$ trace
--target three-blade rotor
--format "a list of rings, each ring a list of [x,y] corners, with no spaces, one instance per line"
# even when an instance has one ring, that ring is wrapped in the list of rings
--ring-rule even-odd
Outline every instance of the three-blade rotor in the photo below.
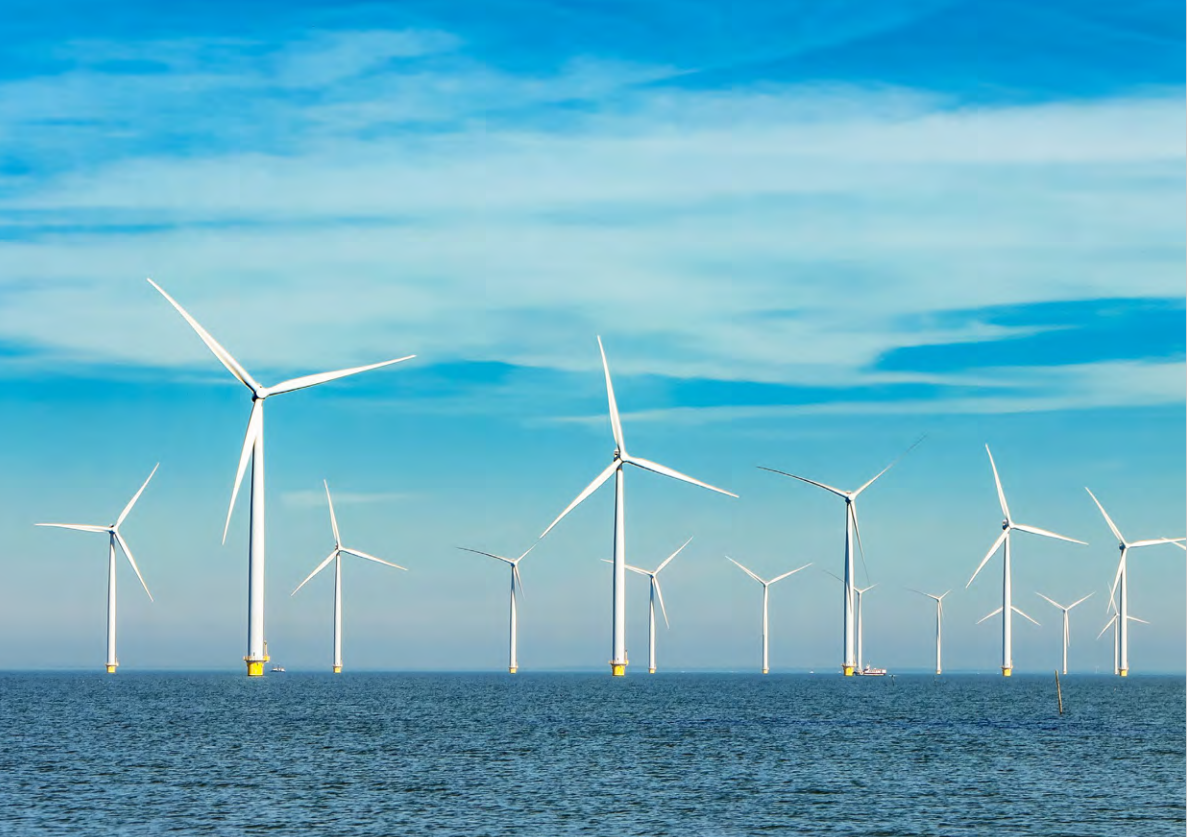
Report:
[[[666,627],[670,627],[662,594],[662,590],[659,584],[658,575],[691,541],[693,537],[689,537],[676,551],[671,554],[653,571],[646,570],[629,564],[624,565],[625,569],[649,577],[651,591],[659,603]]]
[[[694,478],[676,470],[645,458],[629,455],[626,450],[622,426],[604,348],[599,335],[598,341],[605,377],[612,432],[616,446],[612,462],[563,510],[541,534],[540,539],[545,536],[570,512],[588,497],[625,465],[630,465],[735,498],[739,495]]]
[[[415,354],[364,366],[302,376],[284,381],[271,387],[263,386],[175,300],[149,277],[148,282],[181,314],[216,357],[233,375],[251,391],[253,401],[224,528],[223,539],[225,543],[236,500],[248,462],[263,431],[263,402],[269,396],[291,392],[412,359]]]
[[[155,601],[141,573],[132,553],[119,529],[144,491],[159,467],[158,462],[152,470],[142,485],[120,513],[115,523],[109,526],[82,524],[48,523],[38,523],[37,526],[68,529],[96,533],[106,533],[114,544],[118,544],[123,553],[129,562],[146,593],[151,601]]]
[[[523,585],[518,566],[525,556],[533,550],[536,544],[532,544],[526,551],[516,558],[512,559],[501,555],[464,547],[456,547],[459,549],[492,558],[505,563],[511,566],[513,578],[515,586],[521,597],[523,596]]]
[[[381,559],[366,552],[342,545],[337,522],[327,481],[323,480],[326,492],[333,534],[335,542],[335,548],[293,591],[290,596],[294,595],[309,581],[328,566],[333,561],[341,555],[346,554],[374,562],[397,569],[407,571],[406,567]]]

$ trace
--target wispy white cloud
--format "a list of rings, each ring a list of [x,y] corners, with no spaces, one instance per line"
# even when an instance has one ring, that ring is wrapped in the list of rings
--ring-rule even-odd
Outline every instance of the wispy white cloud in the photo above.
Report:
[[[895,347],[983,339],[999,332],[983,325],[902,324],[904,314],[1052,300],[1181,294],[1184,112],[1179,94],[1024,106],[954,109],[942,99],[908,90],[762,86],[722,92],[637,85],[680,72],[677,68],[575,60],[549,75],[511,74],[461,54],[459,43],[440,33],[338,33],[271,51],[271,69],[240,56],[214,72],[194,58],[192,78],[319,85],[325,97],[269,97],[259,121],[318,127],[281,155],[259,137],[244,150],[200,149],[181,157],[161,151],[36,179],[0,202],[0,216],[18,232],[1,243],[0,329],[10,340],[48,347],[56,357],[173,365],[207,360],[142,281],[157,277],[251,369],[314,369],[414,352],[424,360],[483,359],[566,369],[590,366],[589,334],[606,334],[616,371],[845,387],[891,382],[889,374],[869,370],[879,355]],[[1122,381],[1051,369],[1067,404],[1123,398]],[[168,74],[130,78],[131,91],[177,89]],[[1164,401],[1179,398],[1181,387],[1160,376],[1152,385]],[[7,96],[10,117],[47,88]],[[569,111],[551,105],[576,98],[588,105]]]

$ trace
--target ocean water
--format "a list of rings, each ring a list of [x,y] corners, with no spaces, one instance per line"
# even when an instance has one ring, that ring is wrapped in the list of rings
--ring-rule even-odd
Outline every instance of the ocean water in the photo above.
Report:
[[[836,675],[638,674],[617,680],[601,674],[281,674],[250,680],[238,674],[0,674],[0,835],[296,834],[305,835],[917,835],[1183,835],[1187,826],[1187,707],[1183,677],[1063,677],[1064,716],[1058,715],[1053,675],[844,678]]]

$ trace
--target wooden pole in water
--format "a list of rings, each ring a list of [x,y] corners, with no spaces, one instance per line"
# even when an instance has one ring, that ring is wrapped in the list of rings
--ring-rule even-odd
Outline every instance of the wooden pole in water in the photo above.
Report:
[[[1063,707],[1061,690],[1058,669],[1055,672],[1055,677],[1057,689],[1057,697],[1059,713],[1061,716],[1063,713]]]

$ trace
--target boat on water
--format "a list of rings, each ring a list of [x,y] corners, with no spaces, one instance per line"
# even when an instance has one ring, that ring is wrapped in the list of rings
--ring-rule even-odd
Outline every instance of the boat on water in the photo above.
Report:
[[[854,671],[854,675],[865,676],[885,676],[887,673],[886,669],[873,667],[867,664],[863,669],[857,669]]]
[[[270,671],[276,673],[282,673],[287,670],[282,666],[279,665],[271,667]]]

